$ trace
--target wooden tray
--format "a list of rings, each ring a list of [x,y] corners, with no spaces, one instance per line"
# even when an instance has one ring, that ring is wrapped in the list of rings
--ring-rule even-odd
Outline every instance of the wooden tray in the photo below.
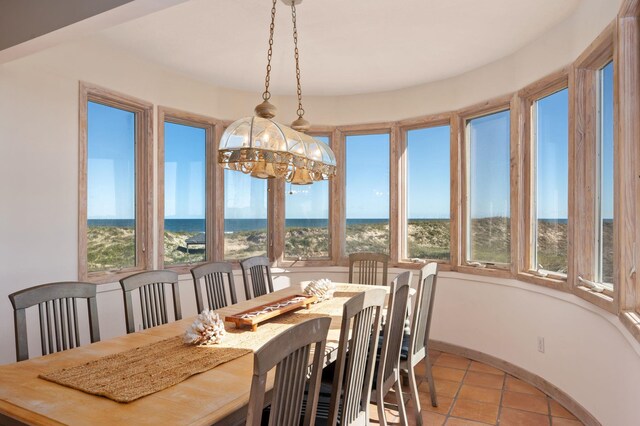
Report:
[[[238,329],[242,326],[251,326],[251,331],[256,331],[259,324],[268,320],[304,307],[308,309],[309,305],[317,301],[317,297],[312,295],[300,294],[295,294],[281,299],[260,305],[239,313],[225,317],[225,321],[234,323]],[[254,312],[261,311],[269,307],[287,302],[298,297],[304,298],[304,299],[286,306],[248,318],[244,318],[241,316]]]

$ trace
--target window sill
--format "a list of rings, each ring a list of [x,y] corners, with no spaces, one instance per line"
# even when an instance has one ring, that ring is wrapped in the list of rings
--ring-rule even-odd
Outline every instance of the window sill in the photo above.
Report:
[[[486,267],[477,267],[464,265],[460,265],[455,268],[455,271],[474,275],[473,274],[485,276],[504,278],[514,278],[514,276],[509,269],[494,268]]]
[[[516,277],[519,280],[533,284],[539,285],[560,290],[568,290],[567,278],[562,279],[558,277],[552,277],[548,276],[544,277],[533,273],[525,272],[519,272]]]
[[[638,342],[640,343],[640,313],[633,311],[624,311],[620,313],[619,317],[621,321],[624,325]]]
[[[80,281],[84,281],[90,283],[101,284],[117,282],[121,279],[137,273],[145,271],[147,269],[139,268],[130,268],[128,269],[115,271],[93,272],[88,273],[87,277],[84,280],[81,276]]]
[[[586,287],[582,286],[575,286],[574,289],[574,294],[591,303],[609,312],[617,315],[617,306],[612,296],[605,293],[601,293],[595,292]]]

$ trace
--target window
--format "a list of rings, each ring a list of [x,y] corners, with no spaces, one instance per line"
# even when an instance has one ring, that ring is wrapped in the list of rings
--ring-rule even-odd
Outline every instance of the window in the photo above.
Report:
[[[467,139],[467,194],[466,259],[469,264],[480,264],[493,266],[511,263],[510,246],[510,111],[506,110],[468,120],[466,125]]]
[[[123,274],[145,269],[150,263],[148,247],[151,245],[147,207],[151,196],[147,166],[151,157],[148,140],[151,133],[151,120],[152,106],[143,102],[87,85],[81,84],[80,152],[79,239],[79,279],[84,280],[93,280],[97,282],[116,279],[119,273]]]
[[[410,130],[406,133],[407,182],[406,207],[407,214],[406,231],[407,238],[406,258],[435,259],[446,260],[450,258],[450,214],[451,209],[450,190],[450,125]]]
[[[309,185],[294,185],[287,183],[285,190],[285,231],[284,252],[285,258],[304,259],[329,258],[330,248],[329,221],[329,181],[319,181]],[[329,144],[329,136],[313,136],[319,141]]]
[[[207,129],[164,120],[164,205],[163,260],[165,266],[201,262],[207,260],[206,217],[206,166],[207,168],[206,151]]]
[[[367,134],[365,135],[350,135],[345,138],[346,176],[346,238],[345,247],[346,253],[350,253],[368,251],[389,253],[389,156],[390,134]]]
[[[249,175],[236,171],[224,170],[224,259],[242,259],[253,256],[267,255],[268,251],[267,212],[267,180],[253,178]]]
[[[566,275],[568,269],[567,248],[568,226],[568,89],[564,89],[534,101],[532,108],[532,155],[534,163],[532,164],[533,182],[533,194],[532,223],[534,248],[531,252],[532,257],[530,269],[544,275],[551,273]]]
[[[612,287],[614,280],[613,272],[614,266],[613,248],[614,232],[614,127],[613,110],[614,106],[613,85],[613,62],[610,62],[599,71],[598,125],[596,165],[597,171],[596,222],[596,280],[601,283],[608,283]]]

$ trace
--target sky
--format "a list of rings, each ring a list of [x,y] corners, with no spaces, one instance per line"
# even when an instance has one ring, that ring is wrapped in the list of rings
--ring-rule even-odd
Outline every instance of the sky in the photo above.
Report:
[[[135,160],[134,145],[135,117],[132,113],[89,101],[88,112],[88,219],[134,219],[135,177]],[[509,110],[469,120],[468,129],[470,137],[470,209],[472,217],[509,216]],[[538,218],[567,218],[567,136],[568,98],[566,89],[540,100],[536,105],[537,165],[536,186]],[[449,160],[449,126],[412,130],[407,133],[408,201],[408,218],[448,218],[450,209]],[[205,131],[200,128],[165,122],[165,218],[204,218],[206,201],[205,144]],[[346,136],[346,218],[366,218],[389,219],[389,134]],[[232,219],[267,218],[266,180],[252,178],[242,173],[225,170],[225,217]],[[611,218],[613,210],[613,108],[612,65],[603,70],[602,93],[603,104],[602,147],[603,168],[602,205],[603,218]],[[327,181],[306,185],[286,185],[286,218],[327,219],[329,210]],[[326,143],[330,142],[327,137],[316,137]]]

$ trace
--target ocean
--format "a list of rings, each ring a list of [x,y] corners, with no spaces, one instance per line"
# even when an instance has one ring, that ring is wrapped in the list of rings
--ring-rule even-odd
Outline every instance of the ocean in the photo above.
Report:
[[[165,230],[175,232],[205,232],[205,219],[165,219]],[[267,225],[267,219],[225,219],[225,232],[231,232],[266,229]],[[117,227],[132,228],[134,225],[134,219],[89,219],[88,222],[89,227]],[[286,219],[286,227],[328,227],[328,219]],[[354,218],[356,219],[347,219],[347,225],[372,224],[387,223],[387,219]],[[568,219],[539,219],[542,221],[566,224]],[[429,221],[447,221],[450,219],[409,219],[410,222]]]

